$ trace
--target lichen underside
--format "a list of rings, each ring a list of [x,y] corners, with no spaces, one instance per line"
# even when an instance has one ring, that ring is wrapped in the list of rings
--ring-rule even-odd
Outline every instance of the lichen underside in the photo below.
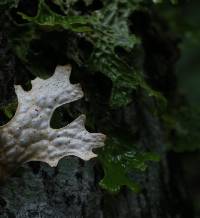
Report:
[[[60,129],[52,129],[50,126],[50,121],[53,113],[56,108],[62,105],[79,99],[83,97],[83,93],[79,84],[71,84],[69,80],[71,69],[69,65],[66,66],[59,66],[57,67],[53,76],[45,80],[38,78],[32,81],[32,90],[25,92],[21,86],[15,86],[16,93],[18,98],[18,107],[15,115],[12,120],[0,128],[0,180],[2,180],[23,163],[31,161],[40,161],[48,163],[49,165],[53,167],[57,165],[59,160],[65,156],[72,155],[82,158],[84,160],[88,160],[96,156],[92,151],[93,148],[104,146],[105,135],[98,133],[90,133],[84,128],[85,115],[81,115],[68,125]]]

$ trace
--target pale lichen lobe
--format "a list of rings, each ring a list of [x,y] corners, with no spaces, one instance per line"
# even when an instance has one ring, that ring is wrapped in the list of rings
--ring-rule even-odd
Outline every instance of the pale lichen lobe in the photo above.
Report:
[[[86,130],[84,125],[85,121],[85,116],[81,115],[71,123],[60,129],[52,129],[50,126],[50,121],[53,113],[56,108],[62,105],[79,99],[83,97],[83,93],[79,84],[71,84],[69,79],[71,70],[71,66],[57,66],[53,76],[45,80],[38,78],[32,81],[32,89],[29,91],[24,91],[21,86],[15,86],[15,88],[18,100],[18,107],[15,115],[11,121],[0,128],[0,180],[4,179],[5,175],[10,173],[23,163],[31,161],[40,161],[48,163],[49,165],[53,167],[57,165],[59,160],[65,156],[72,155],[82,158],[84,160],[88,160],[96,156],[92,151],[93,148],[104,146],[105,135],[98,133],[90,133]]]

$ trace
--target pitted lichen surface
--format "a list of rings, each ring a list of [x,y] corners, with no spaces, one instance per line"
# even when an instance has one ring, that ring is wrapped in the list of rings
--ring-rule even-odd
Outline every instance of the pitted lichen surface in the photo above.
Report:
[[[32,81],[32,89],[26,93],[21,86],[15,86],[16,93],[18,98],[18,107],[15,115],[11,121],[0,128],[0,173],[1,179],[11,172],[17,167],[22,164],[29,161],[40,161],[48,163],[52,167],[57,165],[58,161],[65,156],[72,155],[88,160],[96,156],[92,151],[93,148],[100,147],[104,145],[105,136],[100,133],[90,133],[85,129],[84,124],[85,116],[81,115],[70,124],[60,129],[52,129],[50,126],[50,121],[53,113],[56,108],[64,104],[80,99],[84,95],[79,84],[71,84],[69,80],[71,70],[71,66],[58,66],[53,76],[45,80],[38,78]]]

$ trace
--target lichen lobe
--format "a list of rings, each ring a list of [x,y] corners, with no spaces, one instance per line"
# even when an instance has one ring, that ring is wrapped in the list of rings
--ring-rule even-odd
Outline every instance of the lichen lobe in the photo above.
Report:
[[[52,167],[57,165],[60,159],[69,155],[73,155],[81,158],[84,160],[88,160],[96,156],[92,151],[93,148],[104,146],[105,135],[98,133],[90,133],[86,130],[84,125],[85,121],[85,115],[81,115],[71,123],[60,129],[52,129],[50,126],[50,121],[53,113],[56,108],[62,105],[79,99],[83,97],[83,93],[79,84],[71,84],[69,80],[71,70],[71,66],[57,66],[53,76],[45,80],[38,78],[32,81],[32,89],[26,93],[21,86],[15,86],[16,93],[18,98],[18,107],[15,115],[11,121],[0,128],[0,172],[0,181],[5,174],[10,173],[23,163],[31,161],[40,161],[48,163]]]

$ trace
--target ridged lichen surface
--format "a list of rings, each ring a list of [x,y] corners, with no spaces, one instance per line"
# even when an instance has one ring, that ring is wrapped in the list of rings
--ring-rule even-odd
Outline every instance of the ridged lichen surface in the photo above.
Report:
[[[34,161],[40,161],[48,163],[49,165],[53,167],[57,165],[59,160],[65,156],[72,155],[82,158],[84,160],[88,160],[96,156],[92,151],[93,148],[100,147],[104,145],[105,136],[100,133],[90,133],[86,130],[84,125],[85,119],[85,115],[81,115],[68,125],[60,129],[52,129],[50,126],[50,121],[53,113],[56,108],[64,104],[74,101],[83,97],[83,93],[79,84],[71,84],[69,79],[71,70],[71,66],[59,66],[57,67],[53,76],[45,80],[38,78],[32,81],[32,89],[29,91],[24,91],[21,86],[15,86],[16,93],[18,98],[18,107],[15,115],[11,121],[0,128],[0,179],[2,180],[19,166],[25,162]]]

